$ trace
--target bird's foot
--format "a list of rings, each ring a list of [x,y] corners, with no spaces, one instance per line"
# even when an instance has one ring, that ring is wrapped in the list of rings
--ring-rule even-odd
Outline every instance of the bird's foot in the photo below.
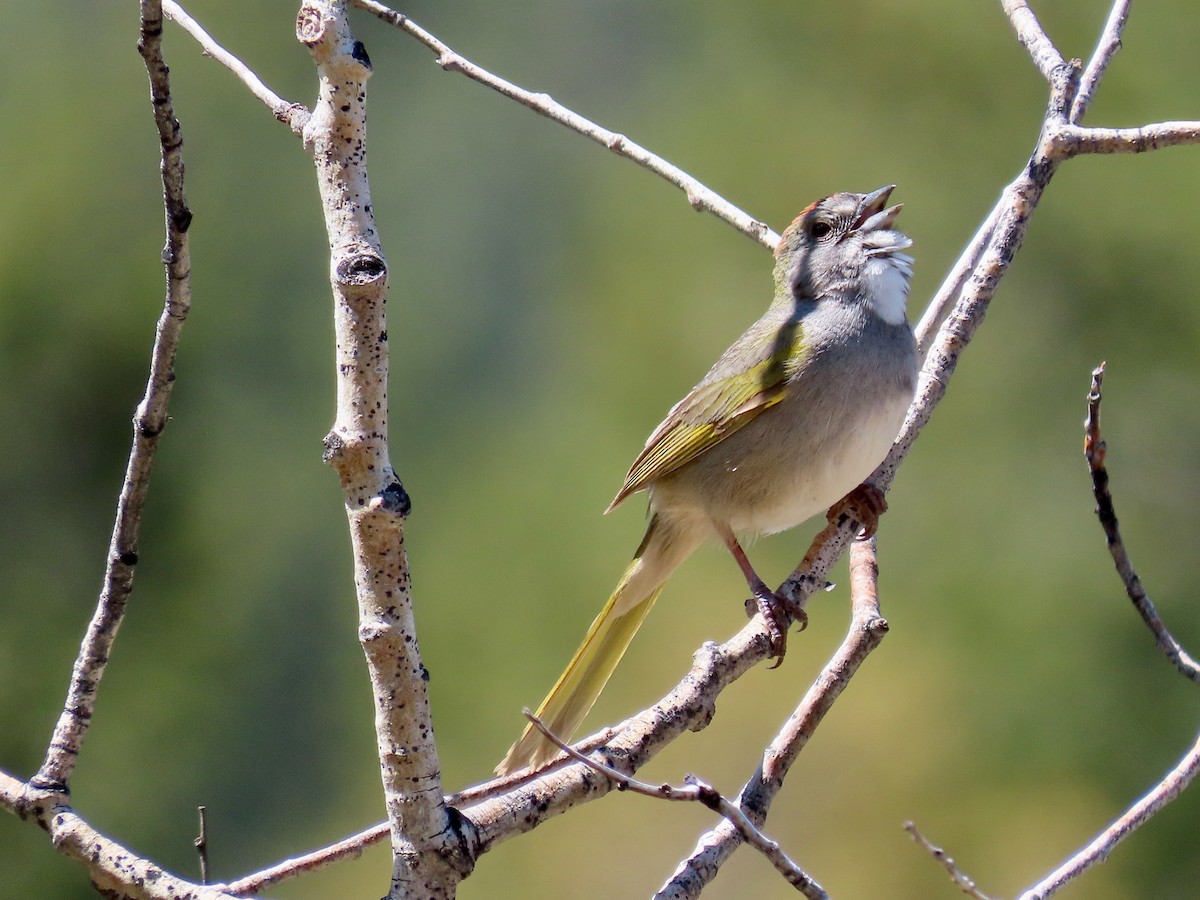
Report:
[[[766,624],[771,643],[771,656],[775,661],[770,668],[777,668],[783,661],[787,647],[787,630],[792,620],[788,605],[784,599],[770,590],[764,584],[757,587],[752,601],[757,612],[761,614]],[[807,625],[807,614],[800,608],[796,619],[802,631]]]
[[[873,484],[864,482],[832,506],[827,513],[827,519],[832,523],[837,523],[844,517],[856,521],[863,526],[858,538],[865,540],[875,535],[878,528],[879,520],[883,513],[887,511],[888,505],[884,493]]]
[[[793,620],[798,622],[802,630],[807,624],[807,615],[802,608],[792,608],[786,598],[770,590],[754,570],[732,531],[726,526],[718,525],[718,529],[724,536],[726,544],[742,571],[753,596],[745,602],[747,616],[752,617],[757,612],[761,614],[768,629],[772,657],[776,661],[770,668],[776,668],[781,664],[786,653],[787,629]]]

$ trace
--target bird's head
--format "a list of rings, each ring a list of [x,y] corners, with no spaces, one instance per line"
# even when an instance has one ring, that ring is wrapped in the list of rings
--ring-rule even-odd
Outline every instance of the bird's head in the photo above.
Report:
[[[775,278],[777,295],[801,301],[829,298],[866,300],[883,319],[895,324],[903,320],[913,259],[902,251],[912,245],[912,241],[893,227],[902,205],[885,206],[895,186],[889,185],[869,193],[838,193],[811,204],[786,229],[776,250]]]

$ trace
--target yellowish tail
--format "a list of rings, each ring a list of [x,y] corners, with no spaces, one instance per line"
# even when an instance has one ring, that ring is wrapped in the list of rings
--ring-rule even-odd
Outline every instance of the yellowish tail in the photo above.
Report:
[[[605,605],[590,627],[582,643],[567,667],[535,713],[551,732],[564,741],[569,741],[599,696],[660,593],[668,575],[694,548],[699,539],[679,540],[675,529],[660,526],[656,517],[651,522],[638,552]],[[527,727],[496,769],[497,774],[506,775],[525,767],[536,767],[550,760],[559,750],[531,725]]]

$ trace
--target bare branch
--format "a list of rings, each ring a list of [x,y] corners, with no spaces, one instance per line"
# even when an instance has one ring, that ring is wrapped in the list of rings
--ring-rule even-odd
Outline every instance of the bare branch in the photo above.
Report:
[[[1200,143],[1200,121],[1167,121],[1131,128],[1096,128],[1065,124],[1053,134],[1060,153],[1067,157],[1084,154],[1140,153],[1167,147]]]
[[[111,535],[103,586],[72,672],[64,708],[54,730],[44,761],[31,783],[43,788],[65,790],[75,766],[81,745],[94,713],[98,687],[123,617],[137,565],[140,525],[158,440],[168,420],[168,406],[174,380],[174,362],[182,327],[191,305],[188,231],[192,217],[184,193],[183,139],[180,125],[174,114],[167,67],[161,53],[162,14],[155,0],[142,0],[139,48],[148,72],[152,108],[161,146],[161,164],[167,240],[162,255],[167,281],[165,303],[157,323],[145,393],[134,415],[132,444]]]
[[[1106,365],[1102,363],[1092,371],[1091,385],[1087,398],[1087,416],[1085,422],[1084,451],[1091,475],[1096,506],[1095,510],[1105,534],[1107,545],[1127,594],[1141,617],[1154,636],[1157,646],[1179,671],[1193,681],[1200,681],[1200,667],[1173,636],[1164,624],[1133,567],[1122,538],[1109,485],[1109,476],[1105,465],[1107,448],[1100,431],[1101,388]]]
[[[783,727],[765,750],[759,767],[740,792],[737,804],[756,825],[762,824],[790,769],[824,717],[871,651],[880,644],[888,629],[888,623],[880,614],[877,591],[878,568],[873,539],[852,543],[850,563],[852,617],[847,635]],[[655,896],[662,899],[682,900],[697,897],[744,838],[741,831],[724,822],[700,837],[692,852]]]
[[[972,879],[959,869],[953,858],[946,853],[944,849],[928,841],[919,831],[914,823],[910,821],[905,823],[904,827],[916,843],[929,853],[939,862],[963,893],[977,900],[996,900],[978,889],[977,885]]]
[[[311,113],[301,104],[286,101],[269,89],[253,71],[236,57],[220,45],[174,0],[163,0],[162,7],[167,17],[177,23],[201,45],[204,53],[228,68],[248,87],[251,93],[271,109],[277,119],[287,124],[299,137]]]
[[[1019,900],[1042,900],[1054,894],[1093,865],[1105,861],[1117,844],[1156,815],[1164,807],[1179,796],[1200,770],[1200,734],[1195,743],[1175,767],[1148,793],[1131,807],[1090,843],[1035,885],[1020,895]]]
[[[726,821],[736,829],[743,839],[766,857],[785,879],[812,900],[827,900],[829,894],[782,851],[778,843],[766,837],[750,820],[740,808],[723,797],[714,787],[693,775],[686,776],[684,787],[676,787],[668,784],[654,785],[638,780],[580,752],[567,744],[545,726],[537,716],[525,709],[525,716],[544,736],[570,757],[609,778],[620,791],[627,791],[663,800],[698,802],[723,816]]]
[[[1055,71],[1065,65],[1065,60],[1046,34],[1037,18],[1025,0],[1002,0],[1002,6],[1020,42],[1029,53],[1034,63],[1047,81],[1053,84]]]
[[[1086,114],[1092,101],[1094,93],[1108,65],[1121,46],[1121,38],[1129,13],[1131,0],[1115,0],[1096,48],[1081,77],[1079,90],[1072,105],[1069,121],[1077,125]]]
[[[623,135],[606,129],[555,101],[546,93],[528,91],[484,69],[459,54],[407,16],[373,0],[350,0],[353,4],[414,37],[436,54],[438,63],[443,69],[460,73],[541,115],[567,127],[658,175],[684,192],[690,205],[696,210],[710,213],[773,251],[779,240],[779,235],[762,222],[755,219],[720,196],[692,176]]]
[[[475,854],[469,825],[451,814],[442,797],[440,766],[430,713],[426,671],[418,647],[404,534],[411,503],[391,464],[388,451],[388,343],[386,308],[388,272],[374,218],[366,165],[366,84],[372,69],[363,45],[353,37],[342,0],[305,0],[297,17],[296,38],[310,50],[319,77],[319,98],[302,136],[313,155],[330,246],[336,346],[336,414],[333,427],[325,439],[326,459],[340,478],[351,537],[359,612],[359,637],[367,662],[374,699],[378,754],[392,842],[393,874],[389,897],[453,897],[457,883],[473,868]]]

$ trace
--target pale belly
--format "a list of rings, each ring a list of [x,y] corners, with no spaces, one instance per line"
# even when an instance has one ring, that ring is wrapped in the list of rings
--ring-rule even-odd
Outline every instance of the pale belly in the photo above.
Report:
[[[789,529],[826,510],[865,480],[885,458],[898,432],[911,399],[911,394],[898,392],[878,400],[848,421],[833,407],[824,421],[788,416],[786,409],[773,409],[696,460],[650,487],[654,510],[670,519],[690,522],[693,527],[722,523],[742,534],[769,534]]]
[[[790,529],[813,516],[822,513],[864,481],[885,458],[898,432],[909,404],[908,398],[900,398],[895,403],[874,409],[838,441],[831,442],[817,460],[797,460],[795,466],[780,471],[769,497],[744,509],[730,512],[729,524],[737,532],[768,534]]]

